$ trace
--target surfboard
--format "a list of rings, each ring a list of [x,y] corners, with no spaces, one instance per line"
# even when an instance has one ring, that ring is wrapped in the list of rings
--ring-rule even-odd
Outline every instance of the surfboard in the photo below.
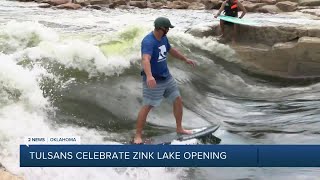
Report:
[[[247,19],[243,19],[242,17],[242,19],[235,17],[227,16],[223,15],[219,15],[218,18],[219,19],[229,22],[233,22],[232,23],[245,25],[258,26],[259,24],[257,22],[251,21]]]
[[[160,144],[164,145],[168,145],[172,144],[172,142],[177,141],[181,142],[186,141],[193,139],[198,140],[203,143],[215,144],[219,144],[221,141],[221,139],[213,135],[213,133],[219,129],[219,125],[212,125],[214,126],[201,127],[203,128],[192,129],[192,134],[188,135],[177,134],[176,132],[171,133],[158,136],[156,136],[148,138],[147,139],[144,143],[145,144],[156,144],[160,145]]]

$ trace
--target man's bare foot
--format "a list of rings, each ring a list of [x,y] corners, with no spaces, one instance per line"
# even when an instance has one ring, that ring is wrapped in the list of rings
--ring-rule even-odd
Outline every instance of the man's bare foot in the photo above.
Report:
[[[192,130],[180,129],[178,129],[175,131],[179,134],[192,134]]]
[[[143,142],[141,137],[135,137],[133,140],[133,144],[142,144]]]

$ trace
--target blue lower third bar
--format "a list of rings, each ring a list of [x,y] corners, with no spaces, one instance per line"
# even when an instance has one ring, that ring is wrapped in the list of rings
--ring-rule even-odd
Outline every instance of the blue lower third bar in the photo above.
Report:
[[[320,167],[320,145],[29,145],[31,146],[20,145],[20,166],[23,167]]]

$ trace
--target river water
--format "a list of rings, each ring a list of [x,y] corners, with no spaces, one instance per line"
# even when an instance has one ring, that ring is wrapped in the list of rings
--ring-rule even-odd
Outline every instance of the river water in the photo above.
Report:
[[[95,144],[115,144],[125,142],[133,135],[137,113],[141,105],[140,60],[140,44],[142,37],[152,30],[153,20],[159,16],[168,16],[176,27],[167,34],[172,45],[197,62],[196,68],[192,68],[169,57],[169,68],[179,85],[185,106],[184,113],[184,126],[191,128],[212,124],[220,124],[221,128],[214,134],[223,140],[220,144],[319,144],[320,83],[297,85],[298,83],[259,78],[249,74],[241,69],[235,52],[228,46],[219,43],[211,38],[198,38],[184,32],[189,28],[205,26],[213,22],[212,11],[130,9],[132,10],[99,10],[85,9],[74,11],[46,9],[39,9],[35,3],[21,3],[13,1],[1,1],[0,10],[0,95],[0,162],[10,171],[31,180],[56,179],[160,179],[231,179],[317,179],[320,175],[319,169],[313,168],[63,168],[63,174],[60,168],[19,168],[19,145],[25,136],[51,136],[62,135],[81,136],[82,143]],[[146,135],[162,134],[174,131],[175,125],[171,107],[165,100],[161,106],[153,111],[148,118],[148,124],[145,130]],[[288,23],[292,25],[315,24],[317,21],[297,13],[280,15],[249,14],[245,17],[265,23]]]

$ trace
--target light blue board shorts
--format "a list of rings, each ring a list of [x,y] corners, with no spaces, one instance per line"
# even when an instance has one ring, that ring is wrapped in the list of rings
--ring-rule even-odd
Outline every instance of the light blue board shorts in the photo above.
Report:
[[[157,84],[155,88],[148,88],[145,80],[143,80],[143,105],[150,105],[154,107],[159,106],[161,103],[163,98],[165,98],[171,103],[173,103],[174,102],[176,98],[180,96],[180,93],[177,84],[175,80],[172,76],[169,76],[168,79],[159,81],[160,80],[155,81],[157,82]]]

